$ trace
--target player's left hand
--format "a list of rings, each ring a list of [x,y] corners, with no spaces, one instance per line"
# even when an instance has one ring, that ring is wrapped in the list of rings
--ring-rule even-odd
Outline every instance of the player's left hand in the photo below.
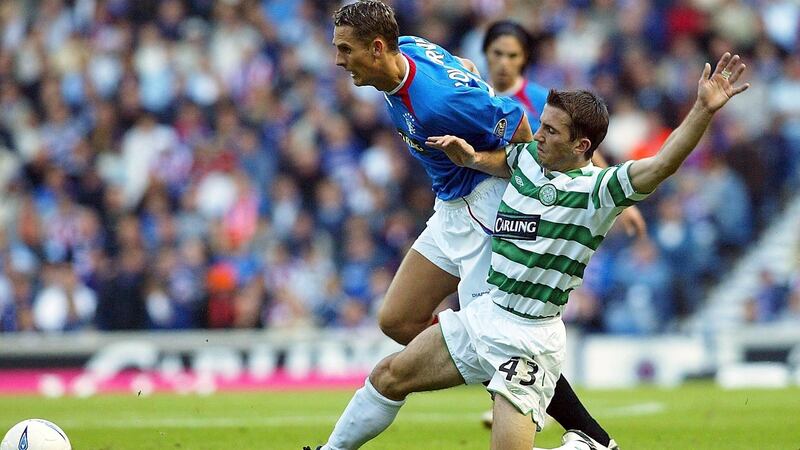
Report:
[[[647,225],[639,209],[635,206],[628,207],[620,215],[618,220],[623,227],[628,236],[643,239],[647,238]]]
[[[725,105],[730,98],[744,91],[750,87],[749,82],[738,86],[734,86],[744,71],[746,67],[738,55],[732,55],[727,51],[720,59],[715,68],[713,74],[709,63],[705,64],[702,76],[698,82],[698,90],[697,101],[702,107],[712,114]]]
[[[475,149],[463,139],[455,136],[447,135],[443,136],[432,136],[427,139],[425,143],[427,146],[441,150],[457,165],[463,167],[472,167],[476,160],[477,156]]]

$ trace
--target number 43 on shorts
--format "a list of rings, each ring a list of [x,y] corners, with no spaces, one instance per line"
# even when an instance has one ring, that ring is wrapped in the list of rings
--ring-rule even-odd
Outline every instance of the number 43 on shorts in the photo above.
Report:
[[[499,371],[506,373],[506,380],[509,381],[516,379],[519,384],[523,386],[532,386],[536,381],[536,375],[539,371],[539,367],[535,361],[521,358],[522,357],[514,357],[509,360],[501,364],[498,368]],[[544,377],[542,377],[542,383],[544,383]]]

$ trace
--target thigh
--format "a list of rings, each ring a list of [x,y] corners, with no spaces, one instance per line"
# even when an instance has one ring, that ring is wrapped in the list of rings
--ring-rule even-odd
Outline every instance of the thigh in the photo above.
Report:
[[[536,430],[536,425],[533,421],[530,415],[524,415],[510,402],[503,395],[495,395],[494,398],[491,446],[491,450],[529,450],[533,447]]]
[[[456,291],[459,279],[439,267],[415,250],[411,249],[404,258],[386,293],[382,307],[381,316],[403,321],[414,322],[429,322],[432,314],[444,298]]]

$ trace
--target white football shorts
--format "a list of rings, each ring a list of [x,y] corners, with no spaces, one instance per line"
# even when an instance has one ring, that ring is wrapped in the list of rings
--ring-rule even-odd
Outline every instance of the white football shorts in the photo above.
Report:
[[[489,291],[490,286],[486,281],[491,260],[491,236],[498,207],[507,184],[505,179],[492,177],[483,181],[467,196],[456,200],[444,201],[437,199],[434,206],[434,213],[427,222],[425,229],[416,240],[412,247],[438,267],[461,279],[458,287],[459,303],[462,308],[475,299]]]
[[[439,321],[446,344],[456,366],[467,384],[489,383],[487,390],[503,396],[523,414],[530,415],[540,431],[546,416],[546,409],[553,396],[565,356],[566,330],[560,317],[541,319],[526,319],[504,309],[492,302],[489,296],[482,296],[457,313],[449,309],[439,314]]]

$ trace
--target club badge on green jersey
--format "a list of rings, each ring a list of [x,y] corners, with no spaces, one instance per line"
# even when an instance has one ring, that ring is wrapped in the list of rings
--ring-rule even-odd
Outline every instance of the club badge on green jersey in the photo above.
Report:
[[[557,202],[558,192],[554,185],[548,183],[541,187],[539,191],[539,199],[543,205],[548,206],[552,206]]]

